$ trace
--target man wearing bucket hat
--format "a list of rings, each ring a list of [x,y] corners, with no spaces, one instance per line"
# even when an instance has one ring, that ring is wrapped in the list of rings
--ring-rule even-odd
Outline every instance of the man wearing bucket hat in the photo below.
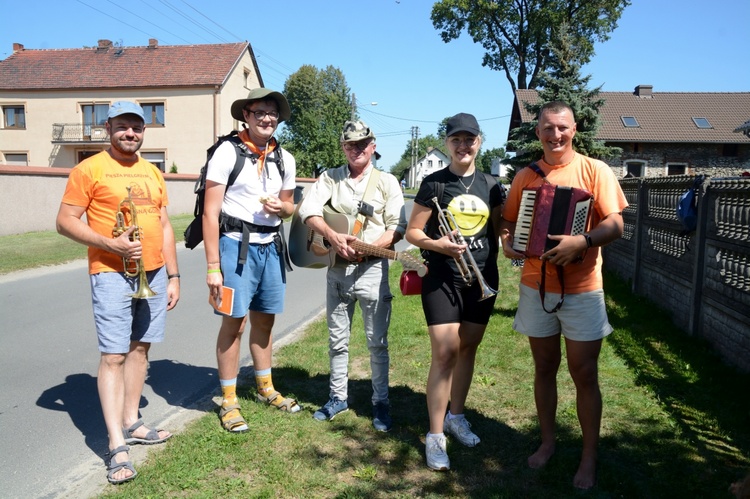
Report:
[[[256,400],[287,413],[298,412],[301,408],[294,399],[284,397],[274,388],[271,372],[272,348],[272,329],[276,314],[283,312],[285,289],[285,268],[280,230],[283,218],[290,216],[294,209],[293,195],[295,187],[296,164],[292,155],[280,147],[273,135],[280,122],[290,119],[290,108],[284,94],[264,88],[252,89],[247,98],[235,101],[231,107],[231,116],[244,124],[238,136],[250,155],[233,184],[227,185],[239,152],[238,146],[230,141],[222,142],[208,162],[203,223],[204,245],[207,263],[207,284],[214,301],[220,301],[223,285],[234,289],[233,308],[222,316],[216,347],[219,377],[223,399],[219,415],[223,428],[231,432],[247,432],[248,426],[241,414],[236,390],[242,336],[248,317],[250,324],[250,348],[257,387]]]
[[[371,161],[376,149],[375,136],[370,128],[362,121],[346,121],[340,139],[348,164],[325,171],[311,188],[299,208],[299,216],[307,225],[327,239],[336,255],[335,262],[328,268],[327,283],[327,319],[329,331],[329,353],[330,363],[329,400],[314,414],[314,418],[321,421],[332,420],[337,414],[348,410],[348,348],[355,303],[359,300],[370,357],[373,393],[372,397],[373,425],[377,431],[390,431],[392,424],[388,395],[389,373],[389,357],[387,337],[390,320],[392,296],[389,289],[387,260],[358,253],[350,244],[358,239],[375,246],[389,248],[402,238],[406,226],[403,196],[398,181],[393,175],[376,170]],[[354,221],[351,233],[339,233],[330,227],[323,216],[326,205]]]
[[[71,171],[56,220],[58,233],[88,246],[88,260],[95,325],[101,354],[97,380],[98,391],[109,439],[107,478],[110,483],[117,484],[134,479],[137,474],[128,456],[131,444],[158,444],[172,437],[168,431],[147,428],[139,417],[141,395],[148,368],[148,354],[151,344],[163,341],[167,311],[175,307],[180,297],[179,278],[174,235],[167,213],[168,198],[165,182],[159,169],[138,155],[145,134],[144,113],[140,105],[127,101],[117,101],[110,106],[105,126],[110,138],[110,148],[82,161]],[[121,214],[127,217],[118,223],[117,218]]]

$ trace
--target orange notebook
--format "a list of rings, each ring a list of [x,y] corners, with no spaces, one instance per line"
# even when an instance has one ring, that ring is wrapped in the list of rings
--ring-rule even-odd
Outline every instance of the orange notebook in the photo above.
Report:
[[[233,307],[234,295],[234,289],[223,285],[221,297],[217,302],[210,293],[209,296],[209,304],[217,311],[222,314],[226,315],[230,315]]]

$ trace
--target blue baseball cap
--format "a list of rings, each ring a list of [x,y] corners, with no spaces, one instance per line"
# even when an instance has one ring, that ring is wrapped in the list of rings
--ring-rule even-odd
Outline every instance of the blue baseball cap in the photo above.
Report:
[[[145,117],[144,112],[141,106],[132,102],[128,101],[118,101],[113,103],[110,107],[108,111],[108,118],[114,118],[121,115],[126,114],[136,114],[139,118],[145,122]]]

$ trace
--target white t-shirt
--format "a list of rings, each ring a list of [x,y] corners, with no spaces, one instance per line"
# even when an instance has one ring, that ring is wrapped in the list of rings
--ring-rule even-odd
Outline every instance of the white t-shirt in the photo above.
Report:
[[[245,158],[245,164],[235,181],[226,191],[221,210],[228,215],[257,225],[278,226],[283,221],[276,215],[267,214],[259,198],[269,194],[278,197],[281,190],[295,190],[296,164],[294,157],[285,150],[281,149],[285,173],[283,180],[275,161],[269,161],[267,157],[260,175],[257,170],[257,162],[253,162],[250,158]],[[207,180],[226,185],[235,163],[237,155],[235,146],[227,141],[219,146],[209,162],[206,176]],[[268,243],[274,238],[274,233],[257,233],[251,232],[249,242],[254,243]],[[226,233],[226,235],[241,241],[241,232]],[[270,155],[272,160],[276,159],[277,154],[275,150]]]

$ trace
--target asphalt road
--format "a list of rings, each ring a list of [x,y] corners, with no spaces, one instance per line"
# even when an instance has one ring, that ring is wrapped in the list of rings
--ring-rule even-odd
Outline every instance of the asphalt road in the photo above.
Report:
[[[103,456],[107,449],[107,438],[96,387],[96,378],[99,359],[91,308],[90,290],[85,261],[0,276],[0,473],[0,498],[55,497],[90,497],[107,484]],[[192,251],[178,247],[181,276],[181,298],[176,308],[168,314],[165,342],[151,346],[150,367],[141,403],[141,413],[147,424],[177,430],[195,417],[203,414],[218,389],[215,354],[215,342],[220,320],[209,308],[205,280],[205,259],[202,246]],[[277,316],[274,332],[275,348],[293,340],[294,333],[324,310],[325,269],[294,269],[288,276],[285,312]],[[243,339],[241,366],[251,364],[246,333]],[[132,456],[135,460],[142,459],[148,450],[146,446],[134,446]]]

